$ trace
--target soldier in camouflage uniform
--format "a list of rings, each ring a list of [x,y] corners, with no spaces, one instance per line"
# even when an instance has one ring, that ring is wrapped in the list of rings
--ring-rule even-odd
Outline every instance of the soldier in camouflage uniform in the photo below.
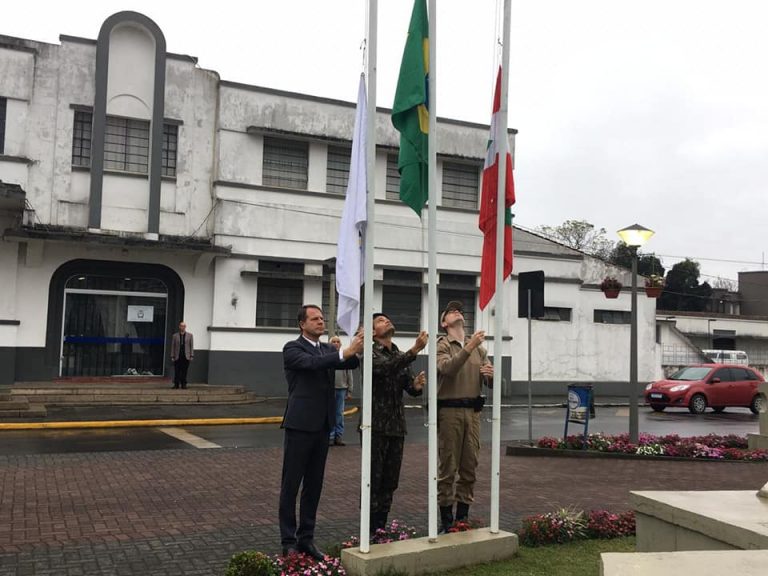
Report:
[[[425,378],[424,371],[414,377],[410,367],[417,355],[427,345],[427,333],[422,331],[409,351],[403,352],[391,341],[396,329],[386,315],[377,312],[373,318],[372,414],[370,518],[370,527],[372,534],[376,529],[385,527],[392,502],[393,494],[398,485],[403,454],[404,438],[407,432],[404,411],[403,390],[413,396],[422,395]]]

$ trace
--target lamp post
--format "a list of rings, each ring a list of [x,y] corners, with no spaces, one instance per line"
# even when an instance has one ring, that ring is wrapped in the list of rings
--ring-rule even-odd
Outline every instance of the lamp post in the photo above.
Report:
[[[638,365],[637,306],[637,270],[638,260],[637,256],[638,248],[645,244],[655,232],[636,224],[618,231],[620,238],[630,250],[632,255],[631,317],[630,334],[630,370],[629,393],[629,428],[630,442],[637,444],[639,436],[638,387]]]
[[[709,350],[714,348],[712,338],[711,323],[718,321],[715,319],[708,319],[707,322],[707,340]]]

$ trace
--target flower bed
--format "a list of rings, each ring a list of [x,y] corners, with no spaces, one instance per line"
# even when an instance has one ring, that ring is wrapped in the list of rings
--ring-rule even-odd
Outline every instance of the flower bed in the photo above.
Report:
[[[768,449],[748,450],[746,437],[734,435],[721,436],[713,434],[703,436],[681,437],[675,434],[662,436],[656,436],[648,434],[640,434],[637,445],[629,441],[629,434],[612,435],[590,434],[586,441],[586,451],[620,454],[718,460],[759,461],[768,461]],[[537,447],[553,450],[585,450],[585,443],[583,435],[575,435],[564,438],[542,437],[537,442]]]
[[[635,518],[634,511],[629,511],[619,514],[612,513],[605,510],[595,510],[587,512],[562,509],[554,512],[530,516],[523,519],[521,528],[518,533],[520,544],[531,547],[552,544],[560,544],[583,539],[608,539],[635,535]]]

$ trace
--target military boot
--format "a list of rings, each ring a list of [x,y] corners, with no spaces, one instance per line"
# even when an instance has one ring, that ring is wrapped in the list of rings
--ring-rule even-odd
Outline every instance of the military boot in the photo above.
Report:
[[[447,533],[449,528],[453,525],[454,518],[453,517],[453,509],[452,504],[448,506],[440,506],[441,529],[441,533]]]
[[[462,502],[457,502],[456,509],[456,521],[468,521],[469,509],[470,505],[466,503]]]

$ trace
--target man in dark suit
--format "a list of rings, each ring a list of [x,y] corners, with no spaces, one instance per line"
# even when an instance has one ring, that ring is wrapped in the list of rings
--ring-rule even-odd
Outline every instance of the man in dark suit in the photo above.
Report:
[[[338,369],[353,369],[359,366],[358,354],[363,351],[363,336],[359,333],[352,338],[349,347],[338,350],[330,344],[320,342],[325,326],[322,310],[318,306],[306,305],[299,310],[298,323],[302,334],[295,340],[289,341],[283,348],[284,370],[288,386],[288,400],[282,426],[285,430],[283,463],[279,511],[282,552],[284,556],[297,552],[305,553],[321,561],[325,556],[314,544],[314,532],[317,509],[321,493],[328,446],[328,437],[335,424],[335,394],[334,371]],[[298,528],[296,521],[296,498],[303,481]]]
[[[179,325],[179,332],[173,334],[171,345],[171,359],[174,364],[174,389],[182,388],[187,389],[187,373],[189,365],[194,356],[194,346],[192,333],[187,332],[185,322],[181,321]]]

